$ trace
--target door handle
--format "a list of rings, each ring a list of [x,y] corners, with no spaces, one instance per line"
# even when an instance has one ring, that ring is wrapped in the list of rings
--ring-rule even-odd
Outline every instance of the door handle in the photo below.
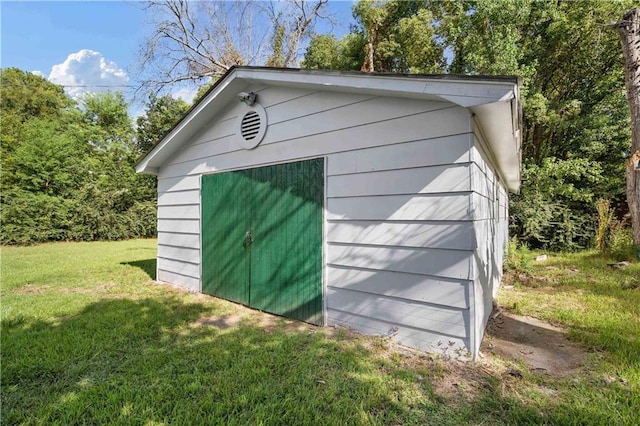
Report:
[[[245,248],[252,244],[253,242],[253,235],[251,231],[250,230],[246,232],[244,242],[243,240],[243,245]]]

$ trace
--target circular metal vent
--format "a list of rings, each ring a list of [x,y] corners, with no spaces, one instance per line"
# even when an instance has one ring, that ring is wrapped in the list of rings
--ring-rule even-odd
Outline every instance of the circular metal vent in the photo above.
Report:
[[[266,113],[263,107],[258,104],[255,104],[251,106],[244,105],[239,115],[238,129],[237,136],[237,141],[240,146],[245,149],[252,149],[258,146],[262,140],[265,134],[267,126],[267,120]]]
[[[241,134],[244,139],[248,141],[255,138],[259,132],[261,123],[260,122],[260,118],[258,113],[254,111],[250,111],[245,114],[242,120],[241,125]]]

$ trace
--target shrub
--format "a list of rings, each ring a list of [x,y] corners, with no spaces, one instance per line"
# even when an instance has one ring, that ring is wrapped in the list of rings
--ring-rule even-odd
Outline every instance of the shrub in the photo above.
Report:
[[[528,270],[531,264],[532,255],[529,249],[518,241],[517,237],[512,237],[509,242],[508,247],[508,252],[505,258],[504,269],[506,271],[510,271],[523,272]]]
[[[615,227],[616,221],[614,212],[610,205],[610,201],[603,199],[599,199],[596,203],[596,209],[598,213],[598,222],[596,232],[596,249],[605,253],[609,252],[611,246],[612,228]]]
[[[610,255],[618,261],[625,261],[623,260],[631,261],[635,259],[636,255],[636,250],[633,243],[632,232],[630,228],[622,226],[616,226],[611,230],[610,239]]]

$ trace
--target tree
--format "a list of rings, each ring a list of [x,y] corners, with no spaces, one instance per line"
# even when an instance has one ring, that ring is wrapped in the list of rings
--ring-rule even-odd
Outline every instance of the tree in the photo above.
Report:
[[[144,155],[180,120],[189,108],[189,105],[181,99],[175,99],[170,96],[164,96],[158,97],[150,93],[146,106],[145,114],[137,118],[136,141],[136,148],[138,155]]]
[[[34,75],[15,69],[2,69],[0,73],[2,77],[1,93],[2,111],[2,173],[0,199],[2,206],[0,210],[0,242],[7,244],[26,244],[56,240],[116,239],[154,235],[156,225],[155,184],[150,185],[148,176],[137,175],[133,167],[137,153],[134,149],[133,127],[127,111],[128,107],[122,95],[117,93],[89,94],[83,100],[83,110],[79,109],[74,101],[66,97],[62,88]]]
[[[364,58],[365,40],[358,34],[347,34],[341,40],[337,40],[334,35],[320,35],[312,39],[307,49],[302,63],[302,67],[308,69],[327,69],[342,70],[346,71],[351,70],[358,70],[363,62]]]
[[[68,114],[69,110],[75,106],[75,102],[66,96],[62,87],[56,85],[37,75],[14,68],[0,69],[0,105],[1,115],[0,138],[0,152],[2,159],[2,167],[3,171],[10,167],[13,157],[13,153],[24,139],[25,124],[30,120],[38,118],[48,120],[63,120],[63,116]]]
[[[140,87],[156,92],[168,86],[185,82],[200,82],[206,79],[217,79],[233,65],[261,65],[268,62],[272,65],[287,67],[296,64],[300,44],[313,30],[316,19],[323,18],[322,12],[328,0],[290,0],[286,2],[271,2],[265,5],[254,0],[225,2],[217,1],[189,2],[185,0],[153,0],[148,2],[145,9],[156,19],[154,31],[143,47],[141,64],[144,76]]]
[[[62,87],[54,84],[39,76],[16,68],[7,68],[0,70],[0,105],[3,115],[7,113],[15,114],[23,122],[35,117],[47,118],[58,117],[67,109],[75,106],[75,102],[66,96]]]
[[[353,8],[357,23],[348,36],[362,40],[362,69],[368,71],[422,73],[447,71],[452,73],[521,76],[523,83],[521,89],[524,114],[522,131],[523,181],[521,194],[512,196],[512,229],[532,246],[540,248],[575,249],[588,246],[595,212],[594,202],[599,198],[612,199],[614,206],[626,205],[622,170],[629,154],[629,117],[624,113],[625,99],[621,90],[622,70],[618,58],[616,37],[603,24],[629,7],[631,1],[607,2],[592,0],[576,2],[541,2],[533,0],[450,0],[405,2],[399,1],[377,2],[360,0]],[[318,37],[310,43],[304,62],[305,67],[337,67],[346,59],[336,47],[342,43]]]
[[[640,8],[634,8],[624,14],[622,20],[609,25],[618,32],[623,51],[626,94],[631,116],[631,151],[626,167],[626,195],[632,222],[634,244],[640,247]]]
[[[358,23],[356,27],[356,33],[361,35],[365,41],[364,59],[360,70],[366,72],[434,73],[443,71],[444,62],[443,57],[443,51],[435,36],[435,25],[433,13],[427,7],[429,3],[425,1],[416,1],[410,2],[395,0],[385,2],[366,0],[361,0],[355,4],[353,9],[354,17]]]

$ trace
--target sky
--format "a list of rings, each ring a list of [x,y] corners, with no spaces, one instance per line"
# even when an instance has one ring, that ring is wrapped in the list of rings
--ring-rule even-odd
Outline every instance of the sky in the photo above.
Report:
[[[87,91],[121,90],[130,98],[136,78],[140,47],[153,28],[151,18],[144,8],[144,2],[130,0],[120,1],[0,1],[0,68],[16,67],[26,71],[37,73],[55,83],[63,85],[70,96],[77,98]],[[327,25],[319,25],[316,29],[318,33],[333,32],[338,38],[347,32],[351,21],[351,1],[331,0],[330,10],[339,25],[331,28]],[[190,102],[197,88],[183,89],[176,89],[174,94]],[[133,115],[139,115],[143,109],[138,100],[130,109]]]

